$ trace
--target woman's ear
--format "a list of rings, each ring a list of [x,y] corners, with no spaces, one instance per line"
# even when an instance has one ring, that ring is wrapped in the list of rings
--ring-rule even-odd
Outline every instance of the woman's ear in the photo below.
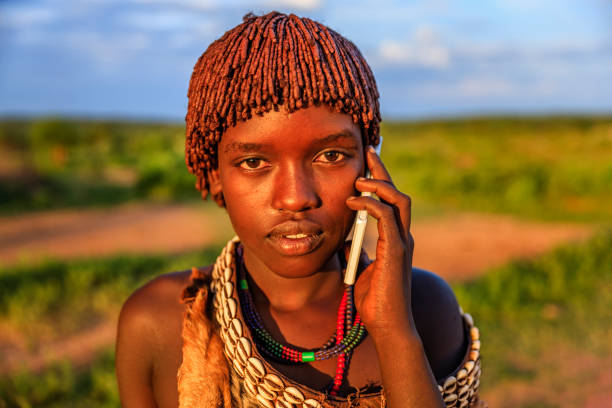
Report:
[[[218,194],[222,192],[221,181],[220,182],[219,172],[218,168],[216,168],[208,171],[207,175],[209,186],[209,190],[212,195],[214,195]]]
[[[222,191],[222,187],[220,179],[219,170],[220,169],[216,168],[208,171],[207,175],[209,187],[209,192],[214,200],[219,206],[224,207],[225,205]]]

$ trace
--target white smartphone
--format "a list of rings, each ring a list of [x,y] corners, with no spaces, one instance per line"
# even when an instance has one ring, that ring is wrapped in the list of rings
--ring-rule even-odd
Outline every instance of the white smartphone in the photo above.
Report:
[[[347,261],[347,265],[344,280],[345,285],[353,285],[355,282],[357,269],[367,225],[368,215],[367,210],[359,210],[355,218],[353,229],[353,234],[350,252]],[[378,144],[375,149],[377,154],[380,155],[383,138],[380,135]],[[366,164],[366,178],[371,178],[370,172]],[[373,194],[369,192],[362,192],[360,196],[370,196]]]

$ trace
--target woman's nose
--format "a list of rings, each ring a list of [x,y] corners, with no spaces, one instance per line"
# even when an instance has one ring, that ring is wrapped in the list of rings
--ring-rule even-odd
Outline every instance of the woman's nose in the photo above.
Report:
[[[317,193],[315,180],[313,178],[312,172],[309,172],[301,166],[291,166],[286,168],[279,168],[274,181],[274,195],[272,204],[274,208],[281,211],[300,212],[319,207],[320,205],[320,199]]]

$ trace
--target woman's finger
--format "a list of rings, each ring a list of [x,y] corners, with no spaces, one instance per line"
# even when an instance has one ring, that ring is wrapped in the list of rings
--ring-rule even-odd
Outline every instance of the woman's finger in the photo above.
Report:
[[[410,230],[411,218],[411,198],[398,190],[391,184],[387,181],[372,179],[358,178],[355,185],[358,191],[365,192],[370,192],[375,194],[385,203],[389,204],[395,208],[398,217],[398,221],[401,225],[404,238],[406,237]]]
[[[389,173],[386,168],[382,162],[381,158],[377,155],[375,150],[372,146],[368,146],[366,150],[366,161],[371,174],[373,179],[377,179],[384,180],[392,184],[393,184],[391,177]]]
[[[385,248],[389,250],[392,248],[398,248],[404,250],[404,238],[397,221],[394,209],[390,206],[371,197],[361,197],[349,197],[346,202],[349,208],[356,211],[364,210],[378,221],[377,223],[379,238],[377,249]],[[382,242],[383,246],[379,246]]]

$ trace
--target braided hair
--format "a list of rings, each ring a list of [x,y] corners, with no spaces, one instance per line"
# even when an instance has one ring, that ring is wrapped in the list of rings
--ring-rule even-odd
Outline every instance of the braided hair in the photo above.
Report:
[[[223,133],[239,121],[246,121],[254,114],[260,115],[283,107],[288,113],[311,106],[327,105],[334,111],[350,115],[354,123],[360,126],[364,144],[378,145],[380,114],[376,83],[368,64],[354,44],[336,32],[313,20],[276,12],[272,12],[262,16],[247,14],[241,24],[228,31],[209,46],[196,63],[189,84],[186,123],[186,163],[189,171],[197,177],[196,187],[205,199],[209,191],[208,173],[218,167],[217,148]],[[223,206],[223,197],[219,194],[212,198]]]

